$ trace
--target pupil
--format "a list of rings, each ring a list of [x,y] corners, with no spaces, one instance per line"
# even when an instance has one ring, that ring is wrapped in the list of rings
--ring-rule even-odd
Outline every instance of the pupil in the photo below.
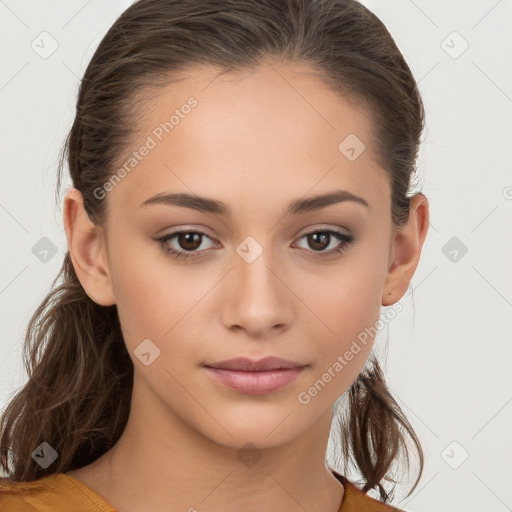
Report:
[[[315,233],[309,236],[313,237],[313,241],[311,245],[313,249],[318,250],[325,248],[328,244],[329,243],[325,243],[331,235],[324,233]]]
[[[189,250],[193,250],[199,247],[200,243],[197,243],[201,236],[197,233],[183,233],[179,235],[179,243],[184,249]],[[195,242],[194,240],[195,237]]]

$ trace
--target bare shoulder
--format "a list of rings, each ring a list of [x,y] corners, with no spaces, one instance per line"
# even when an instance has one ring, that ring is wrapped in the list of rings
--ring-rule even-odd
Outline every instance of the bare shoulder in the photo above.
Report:
[[[97,461],[89,465],[81,468],[66,471],[66,474],[77,480],[90,489],[102,495],[104,483],[107,481],[104,475],[104,469],[102,464]]]

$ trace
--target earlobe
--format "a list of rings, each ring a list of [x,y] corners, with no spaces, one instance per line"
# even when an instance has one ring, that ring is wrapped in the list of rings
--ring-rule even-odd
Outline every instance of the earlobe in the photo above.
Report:
[[[115,304],[115,300],[108,265],[104,235],[102,227],[92,222],[84,210],[82,193],[72,186],[67,192],[64,200],[63,213],[63,220],[65,228],[68,248],[75,272],[88,296],[99,305],[106,306]]]
[[[396,230],[393,240],[391,250],[392,260],[387,272],[383,289],[382,306],[388,306],[394,304],[403,297],[407,290],[418,264],[422,247],[428,231],[429,223],[429,209],[428,200],[423,194],[419,193],[412,197],[410,201],[410,207],[408,220],[401,228]]]

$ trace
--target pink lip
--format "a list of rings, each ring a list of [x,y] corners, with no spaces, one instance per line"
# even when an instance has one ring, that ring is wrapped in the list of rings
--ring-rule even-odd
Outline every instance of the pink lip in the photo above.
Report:
[[[279,390],[293,381],[304,371],[307,365],[296,363],[279,358],[273,357],[267,357],[256,361],[245,358],[238,358],[227,360],[205,365],[208,374],[217,381],[234,390],[240,392],[247,394],[264,394]]]
[[[217,368],[230,370],[249,371],[261,371],[281,369],[297,368],[307,366],[303,364],[276,357],[268,356],[258,360],[253,360],[249,358],[241,357],[206,364],[205,366],[212,368]]]
[[[282,388],[296,379],[306,367],[275,370],[259,371],[240,371],[223,369],[206,367],[207,372],[216,380],[222,383],[233,390],[248,394],[264,394],[272,392]]]

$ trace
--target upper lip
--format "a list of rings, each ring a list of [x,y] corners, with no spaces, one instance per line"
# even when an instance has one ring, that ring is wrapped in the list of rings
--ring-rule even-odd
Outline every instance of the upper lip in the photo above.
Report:
[[[258,360],[253,360],[249,358],[241,357],[206,364],[207,367],[243,371],[262,371],[279,369],[296,368],[302,367],[307,365],[276,357],[269,356]]]

